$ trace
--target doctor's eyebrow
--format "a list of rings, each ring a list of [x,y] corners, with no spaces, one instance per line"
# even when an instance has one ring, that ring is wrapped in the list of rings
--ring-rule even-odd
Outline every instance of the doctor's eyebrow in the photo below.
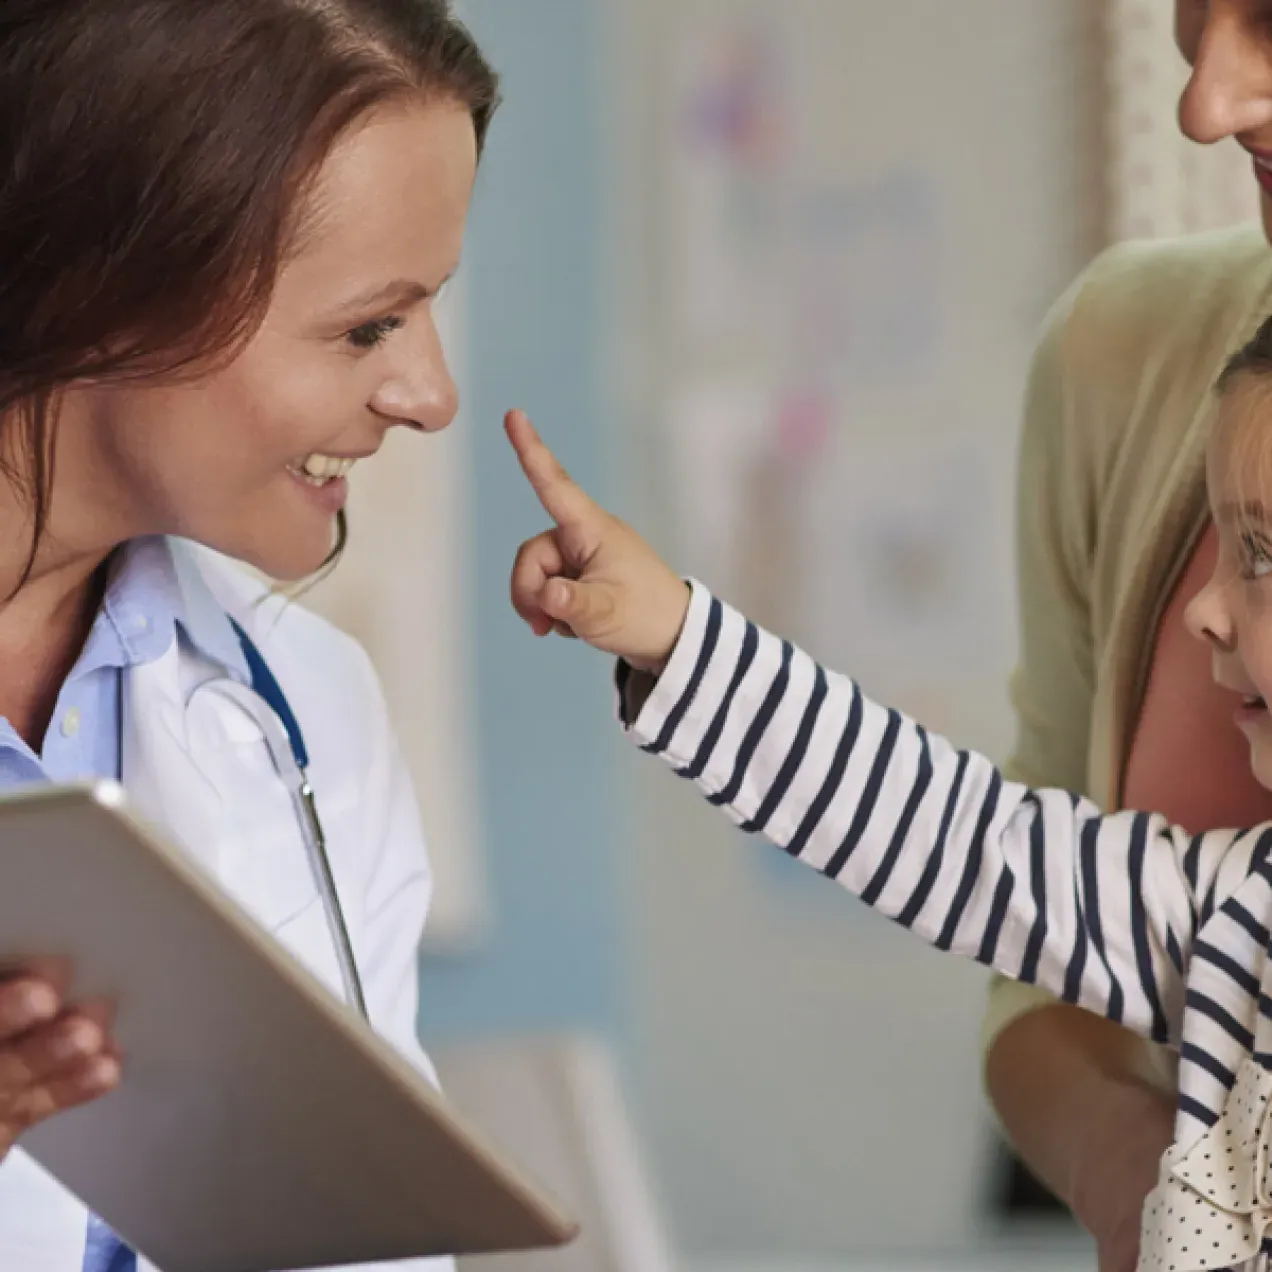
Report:
[[[416,280],[399,278],[360,293],[340,303],[334,311],[337,317],[380,308],[408,307],[435,296],[452,280],[458,267],[448,273],[436,289],[429,289]]]

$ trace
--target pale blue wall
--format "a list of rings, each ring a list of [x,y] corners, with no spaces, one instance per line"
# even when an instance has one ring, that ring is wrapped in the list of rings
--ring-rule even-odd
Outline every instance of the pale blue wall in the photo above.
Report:
[[[468,0],[462,11],[504,79],[505,102],[496,120],[479,180],[464,268],[467,321],[467,426],[475,431],[472,518],[480,787],[487,870],[494,911],[490,944],[473,956],[428,959],[424,969],[421,1024],[426,1038],[482,1030],[591,1026],[612,1037],[619,1028],[619,916],[611,793],[618,745],[608,713],[607,670],[599,657],[560,641],[536,642],[508,608],[507,582],[513,551],[544,523],[501,433],[502,414],[509,406],[525,406],[578,479],[604,499],[609,437],[602,388],[604,314],[602,299],[602,6],[594,0]]]

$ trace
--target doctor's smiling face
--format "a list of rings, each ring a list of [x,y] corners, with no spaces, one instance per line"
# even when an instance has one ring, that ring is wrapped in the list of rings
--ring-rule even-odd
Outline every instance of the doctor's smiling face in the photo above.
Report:
[[[357,122],[337,141],[298,208],[297,230],[258,330],[226,363],[169,377],[76,386],[65,396],[59,419],[50,531],[60,544],[160,533],[185,536],[250,563],[275,578],[294,581],[318,569],[331,551],[351,465],[371,458],[392,426],[437,432],[453,420],[458,401],[433,318],[436,298],[458,267],[477,161],[477,141],[470,109],[446,97],[387,103]]]

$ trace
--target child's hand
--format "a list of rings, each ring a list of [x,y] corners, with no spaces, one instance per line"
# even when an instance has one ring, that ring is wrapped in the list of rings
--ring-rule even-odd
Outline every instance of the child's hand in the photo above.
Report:
[[[525,414],[515,410],[506,417],[505,428],[526,476],[556,526],[522,545],[513,568],[511,593],[514,608],[539,637],[551,631],[581,639],[600,650],[622,657],[638,669],[660,674],[681,631],[690,600],[689,588],[635,531],[597,505],[571,479],[538,436]]]

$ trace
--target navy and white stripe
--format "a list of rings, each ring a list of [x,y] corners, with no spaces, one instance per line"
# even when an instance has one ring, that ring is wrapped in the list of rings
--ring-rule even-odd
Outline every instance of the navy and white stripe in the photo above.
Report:
[[[940,949],[957,952],[1128,1026],[1146,1037],[1181,1048],[1181,1131],[1212,1125],[1244,1054],[1272,1053],[1272,984],[1265,984],[1272,905],[1272,827],[1190,836],[1154,814],[1132,812],[1104,815],[1088,800],[1060,790],[1032,790],[1009,780],[985,757],[962,750],[865,696],[856,684],[760,629],[695,583],[685,628],[664,674],[653,684],[620,665],[617,684],[621,719],[644,749],[663,758],[745,829],[762,834]],[[646,695],[633,720],[630,709],[635,692]]]

